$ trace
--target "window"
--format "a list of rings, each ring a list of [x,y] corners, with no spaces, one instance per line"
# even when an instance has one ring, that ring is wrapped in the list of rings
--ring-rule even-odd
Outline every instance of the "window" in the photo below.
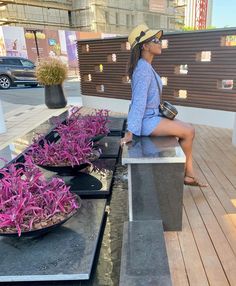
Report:
[[[122,77],[122,83],[129,84],[131,83],[131,81],[129,77],[129,76],[126,75]]]
[[[25,60],[20,60],[22,64],[24,67],[28,67],[33,68],[35,66],[31,61]]]
[[[7,65],[18,66],[22,66],[22,64],[20,60],[21,59],[10,58],[4,59],[6,58],[0,60],[2,65]]]
[[[131,15],[131,25],[132,27],[136,24],[135,23],[134,15]]]
[[[210,62],[211,60],[211,51],[204,51],[197,53],[196,59],[197,61],[206,62]]]
[[[101,64],[97,65],[95,67],[95,72],[98,73],[103,72],[103,65]]]
[[[179,98],[182,99],[186,99],[187,97],[187,90],[177,90],[179,91],[174,91],[174,96]]]
[[[96,91],[100,93],[103,93],[105,89],[104,85],[96,85]]]
[[[90,48],[88,44],[84,45],[82,45],[82,52],[85,53],[89,52]]]
[[[111,23],[109,21],[109,12],[105,11],[105,18],[106,24],[107,24]]]
[[[236,35],[229,35],[225,37],[222,37],[222,45],[225,46],[236,46]]]
[[[175,73],[178,74],[187,74],[188,72],[188,65],[187,64],[183,64],[183,65],[176,66],[175,69]]]
[[[149,3],[149,1],[147,0],[143,0],[143,5],[144,7],[148,7]]]
[[[86,76],[85,74],[83,78],[85,82],[91,82],[92,81],[92,77],[91,74],[87,74]]]
[[[126,16],[126,26],[129,27],[130,25],[130,15],[128,13]]]
[[[119,25],[119,13],[116,12],[116,25]]]
[[[224,80],[218,81],[218,88],[226,90],[231,90],[233,89],[234,81],[231,79],[226,79],[228,80]]]
[[[164,39],[161,41],[162,49],[167,49],[168,47],[168,40],[166,39]]]
[[[163,86],[167,86],[168,82],[168,78],[166,77],[161,77],[162,82]]]
[[[121,50],[123,51],[132,49],[131,48],[130,43],[128,42],[123,43],[121,45]]]
[[[116,62],[117,61],[117,57],[116,54],[113,53],[113,54],[107,56],[107,61],[110,62]]]

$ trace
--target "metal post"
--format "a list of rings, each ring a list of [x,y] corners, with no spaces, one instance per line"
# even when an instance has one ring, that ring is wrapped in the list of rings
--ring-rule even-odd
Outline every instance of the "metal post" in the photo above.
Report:
[[[35,41],[36,49],[38,60],[40,57],[39,50],[37,38],[36,33],[38,32],[35,30],[33,30],[34,37]]]
[[[37,58],[40,59],[39,47],[38,45],[37,32],[41,32],[41,30],[30,29],[26,29],[26,32],[32,33],[34,36],[35,46],[36,48]]]

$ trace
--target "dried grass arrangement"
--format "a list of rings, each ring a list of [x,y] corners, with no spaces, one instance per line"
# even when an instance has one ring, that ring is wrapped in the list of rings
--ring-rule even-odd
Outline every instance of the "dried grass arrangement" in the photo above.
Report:
[[[39,62],[36,68],[36,76],[39,83],[45,85],[45,86],[52,85],[58,85],[62,84],[67,77],[68,71],[67,65],[63,63],[60,59],[56,58],[46,58],[48,59],[44,59]]]

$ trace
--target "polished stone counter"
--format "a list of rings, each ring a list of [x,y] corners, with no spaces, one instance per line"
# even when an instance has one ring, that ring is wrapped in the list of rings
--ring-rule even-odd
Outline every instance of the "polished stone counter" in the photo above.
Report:
[[[120,150],[120,142],[121,136],[107,136],[103,138],[97,143],[97,148],[101,150],[101,154],[100,158],[118,158]]]
[[[62,226],[42,236],[34,238],[0,237],[0,282],[12,281],[48,281],[71,280],[80,280],[89,279],[100,233],[105,210],[106,200],[102,199],[96,200],[82,200],[82,206],[78,213],[69,220]]]
[[[122,164],[138,164],[167,163],[185,163],[185,156],[176,138],[172,136],[166,136],[164,137],[134,137],[133,141],[123,146],[122,155]]]
[[[45,169],[40,167],[40,169],[48,180],[53,177],[57,177],[62,178],[66,185],[70,187],[70,191],[80,196],[101,198],[110,195],[113,175],[115,169],[116,159],[99,159],[94,162],[89,166],[81,170],[77,171],[73,171],[72,167],[68,169],[66,173],[59,173],[51,171]]]
[[[150,221],[141,221],[125,222],[123,232],[122,255],[120,281],[119,286],[159,286],[172,286],[169,268],[163,232],[162,221],[158,220],[152,220]]]

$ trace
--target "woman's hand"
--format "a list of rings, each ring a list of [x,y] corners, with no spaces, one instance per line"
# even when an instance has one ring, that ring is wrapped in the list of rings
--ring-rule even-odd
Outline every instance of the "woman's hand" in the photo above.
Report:
[[[126,132],[124,137],[121,139],[120,144],[122,146],[127,143],[131,142],[133,138],[133,134],[132,133],[128,131],[129,132]]]

